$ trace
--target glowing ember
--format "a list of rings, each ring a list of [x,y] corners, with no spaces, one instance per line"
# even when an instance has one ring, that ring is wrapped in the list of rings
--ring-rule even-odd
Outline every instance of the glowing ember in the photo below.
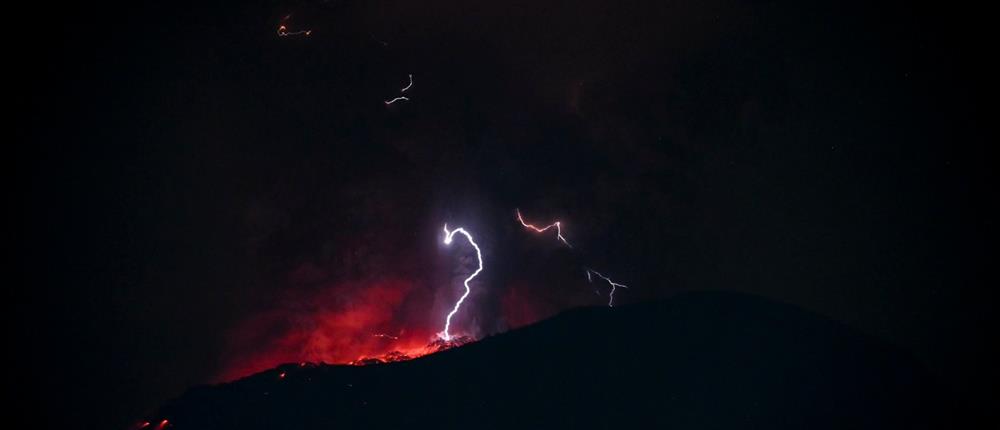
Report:
[[[451,337],[449,332],[452,317],[457,313],[463,302],[471,292],[471,288],[469,282],[477,276],[484,268],[481,250],[467,231],[462,228],[459,228],[449,231],[446,223],[443,228],[445,235],[443,242],[446,245],[450,245],[456,233],[462,234],[475,249],[478,262],[478,266],[477,270],[464,280],[465,293],[459,299],[452,310],[447,316],[444,331],[438,335],[445,341],[450,341]]]
[[[363,357],[349,363],[351,365],[360,366],[376,364],[381,364],[409,360],[413,358],[407,354],[397,351],[392,351],[377,357]]]
[[[279,25],[277,32],[280,37],[284,37],[300,35],[308,36],[311,34],[311,30],[289,31],[287,26],[283,25]]]
[[[390,363],[410,360],[470,343],[475,340],[468,336],[457,336],[447,340],[441,338],[437,339],[423,347],[403,351],[395,350],[381,355],[361,357],[356,360],[350,362],[347,364],[359,366]]]
[[[431,349],[431,353],[444,351],[445,350],[471,343],[476,340],[469,336],[456,336],[458,337],[453,337],[449,340],[442,339],[438,339],[427,346]]]
[[[518,221],[526,228],[530,229],[538,233],[542,233],[554,227],[556,231],[557,235],[557,239],[564,243],[568,247],[573,248],[561,234],[561,222],[557,221],[547,226],[540,228],[534,225],[527,223],[523,218],[519,210],[520,209],[515,209]]]

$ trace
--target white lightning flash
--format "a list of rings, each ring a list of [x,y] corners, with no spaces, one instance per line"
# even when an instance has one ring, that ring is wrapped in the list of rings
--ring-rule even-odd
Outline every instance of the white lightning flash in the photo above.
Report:
[[[399,101],[407,101],[411,100],[407,97],[404,96],[394,97],[393,99],[384,101],[384,104],[387,106]]]
[[[409,79],[409,84],[405,87],[400,90],[401,94],[403,92],[405,92],[413,86],[413,75],[411,74],[408,75]]]
[[[458,228],[453,230],[449,230],[446,223],[443,228],[445,235],[443,242],[446,245],[450,245],[456,233],[462,234],[474,248],[476,252],[478,262],[478,266],[477,270],[464,280],[465,293],[459,299],[447,316],[444,331],[438,335],[446,341],[450,341],[451,337],[449,332],[451,319],[458,311],[463,302],[471,292],[471,288],[469,282],[477,276],[484,268],[481,250],[475,242],[470,234],[463,228]]]
[[[554,227],[557,233],[556,238],[570,248],[574,248],[568,242],[561,234],[561,222],[557,221],[543,228],[540,228],[534,225],[527,223],[523,218],[521,214],[518,209],[515,209],[518,221],[526,228],[530,229],[538,233],[542,233]]]
[[[384,104],[387,106],[399,101],[409,101],[410,99],[404,96],[399,96],[392,99],[384,101]],[[409,74],[409,84],[400,90],[401,93],[405,92],[410,89],[413,85],[413,79],[412,74]]]
[[[586,269],[586,274],[588,281],[592,283],[592,275],[596,275],[601,278],[608,282],[611,287],[611,290],[609,294],[609,299],[608,306],[613,308],[614,293],[618,287],[629,289],[626,285],[614,282],[609,278],[598,272],[591,269]]]

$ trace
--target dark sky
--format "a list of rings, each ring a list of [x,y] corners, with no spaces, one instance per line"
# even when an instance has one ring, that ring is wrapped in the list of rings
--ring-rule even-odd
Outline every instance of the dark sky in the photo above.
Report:
[[[971,395],[996,380],[986,327],[993,302],[985,269],[987,240],[995,230],[982,101],[984,20],[972,11],[916,10],[912,6],[841,2],[648,2],[534,0],[506,2],[392,1],[304,3],[258,2],[48,6],[13,13],[14,107],[25,114],[7,157],[19,216],[14,228],[21,280],[8,287],[16,334],[11,349],[38,371],[15,371],[30,404],[42,399],[54,419],[86,428],[119,425],[196,384],[214,381],[235,359],[256,354],[246,331],[269,348],[287,332],[260,320],[317,311],[310,302],[338,299],[389,279],[417,284],[394,312],[392,323],[426,324],[411,309],[441,307],[441,268],[455,262],[436,244],[444,221],[466,226],[480,234],[490,266],[473,325],[488,333],[574,305],[604,303],[571,271],[585,264],[608,270],[633,287],[618,296],[623,303],[664,298],[685,290],[732,290],[754,293],[827,315],[909,350],[961,395]],[[517,206],[540,221],[560,218],[575,249],[571,252],[524,233],[512,218]],[[288,14],[287,26],[313,30],[309,37],[277,37],[276,28]],[[408,100],[388,107],[382,101],[397,96],[410,73],[415,81]],[[528,317],[511,315],[510,302],[534,309]]]

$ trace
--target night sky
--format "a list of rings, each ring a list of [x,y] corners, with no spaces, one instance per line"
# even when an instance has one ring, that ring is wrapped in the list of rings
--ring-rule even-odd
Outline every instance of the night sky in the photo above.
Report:
[[[501,332],[573,307],[607,305],[607,290],[586,282],[582,267],[592,267],[631,287],[616,293],[618,303],[646,302],[693,290],[745,291],[826,315],[911,352],[958,395],[986,407],[977,393],[997,382],[991,354],[992,277],[984,268],[995,227],[984,110],[986,27],[981,13],[850,2],[676,1],[639,3],[611,1],[334,1],[297,3],[268,1],[198,4],[40,6],[11,13],[17,22],[9,37],[17,132],[6,156],[17,213],[14,255],[20,279],[4,288],[14,311],[9,351],[28,367],[11,369],[26,405],[44,404],[49,419],[83,428],[117,428],[194,385],[227,380],[286,361],[350,359],[341,351],[377,352],[370,333],[385,331],[423,340],[434,334],[455,293],[456,266],[467,265],[468,248],[440,245],[442,223],[466,227],[478,237],[488,267],[459,322],[474,337]],[[514,218],[515,207],[540,225],[559,219],[572,250],[547,235],[528,234]],[[280,24],[310,35],[278,37]],[[400,94],[411,100],[384,104]]]

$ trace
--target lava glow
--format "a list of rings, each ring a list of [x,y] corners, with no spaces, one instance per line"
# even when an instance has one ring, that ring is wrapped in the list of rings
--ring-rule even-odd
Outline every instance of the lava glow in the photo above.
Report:
[[[450,245],[456,233],[462,234],[475,249],[478,262],[478,266],[477,270],[464,280],[465,293],[459,299],[447,316],[445,326],[443,331],[439,336],[445,341],[451,341],[452,338],[449,332],[452,317],[457,313],[463,302],[471,292],[471,288],[469,282],[477,276],[484,268],[481,251],[470,234],[463,228],[459,228],[449,231],[446,223],[443,228],[445,235],[443,242],[446,245]]]
[[[427,314],[435,288],[430,284],[403,277],[388,277],[366,280],[337,280],[308,263],[293,271],[288,282],[289,287],[272,306],[235,326],[227,335],[228,346],[217,376],[218,381],[229,381],[286,363],[319,363],[346,364],[364,357],[377,357],[395,350],[409,354],[419,352],[440,330],[440,316]],[[399,339],[382,338],[377,333],[386,333]]]
[[[522,215],[519,210],[520,209],[515,209],[518,221],[526,228],[534,231],[538,233],[542,233],[554,227],[557,233],[556,237],[563,243],[568,247],[573,248],[561,234],[561,221],[556,221],[553,223],[541,228],[534,225],[528,223],[523,219]]]
[[[363,356],[346,364],[358,366],[389,363],[412,360],[420,357],[463,345],[475,341],[471,337],[465,336],[457,336],[447,340],[439,338],[425,345],[413,347],[398,348],[383,354]]]
[[[432,262],[431,257],[416,256],[404,266],[412,267],[391,274],[379,273],[344,280],[343,269],[336,265],[323,265],[308,260],[289,270],[286,289],[274,299],[273,304],[241,322],[228,333],[223,363],[215,379],[219,382],[233,380],[287,363],[358,365],[389,363],[414,359],[474,341],[471,337],[460,335],[469,331],[461,322],[469,312],[473,282],[485,268],[482,251],[472,234],[465,228],[450,228],[447,224],[443,226],[443,245],[450,246],[457,235],[464,236],[475,251],[477,267],[473,268],[467,247],[461,250],[466,267],[460,273],[464,289],[454,301],[437,308],[434,301],[442,286],[428,277],[423,277],[425,267]],[[484,317],[487,323],[498,321],[510,327],[523,326],[551,316],[566,308],[591,304],[590,292],[567,284],[564,290],[541,289],[531,281],[517,281],[505,286],[500,310],[503,315]],[[630,288],[584,265],[586,277],[596,288],[606,282],[611,290],[606,305],[613,308],[617,287]],[[518,210],[516,218],[533,233],[553,235],[566,246],[570,245],[562,235],[560,221],[546,226],[530,224]],[[279,380],[293,377],[293,370],[283,368],[271,376]],[[454,298],[452,285],[444,293]],[[159,421],[151,420],[150,428],[155,428]],[[446,314],[443,328],[440,319],[442,313]],[[457,319],[458,311],[467,312]],[[287,377],[279,376],[287,370]],[[383,270],[372,265],[372,270]]]
[[[615,290],[619,287],[624,288],[629,288],[627,286],[613,281],[609,278],[598,272],[590,269],[586,269],[586,274],[588,282],[592,282],[592,275],[596,275],[606,281],[611,286],[611,290],[609,296],[608,306],[613,308],[613,303]]]

